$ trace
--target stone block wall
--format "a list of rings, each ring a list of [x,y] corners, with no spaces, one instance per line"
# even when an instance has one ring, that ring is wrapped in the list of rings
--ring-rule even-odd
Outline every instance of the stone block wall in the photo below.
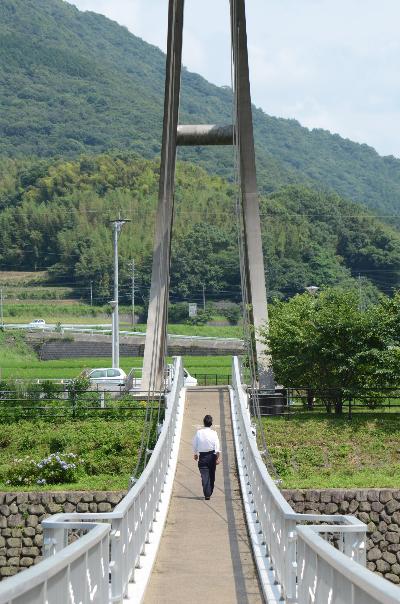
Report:
[[[283,490],[283,494],[295,511],[300,513],[323,514],[352,514],[358,518],[367,525],[367,567],[378,574],[396,584],[400,584],[400,490],[384,489],[352,490],[336,489],[329,490]]]
[[[56,492],[24,493],[0,493],[0,579],[13,575],[39,562],[42,558],[43,531],[40,522],[50,515],[61,512],[110,512],[119,503],[127,492]],[[368,525],[367,562],[368,568],[396,584],[400,584],[400,490],[384,489],[354,490],[332,489],[330,490],[283,490],[283,494],[295,511],[301,513],[328,514],[352,514]]]
[[[39,493],[0,493],[0,579],[13,575],[39,562],[42,558],[43,530],[40,524],[43,519],[53,514],[63,512],[111,512],[127,492],[41,492]]]

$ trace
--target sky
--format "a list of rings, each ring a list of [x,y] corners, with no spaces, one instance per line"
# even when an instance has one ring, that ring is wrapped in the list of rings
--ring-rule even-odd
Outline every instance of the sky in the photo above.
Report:
[[[400,156],[400,10],[400,0],[246,0],[252,102],[270,115],[296,119],[307,128],[323,128],[355,141],[371,145],[382,155]],[[218,85],[231,85],[230,62],[229,0],[186,0],[183,60],[186,67]],[[166,44],[168,0],[69,0],[81,10],[90,10],[103,14],[128,28],[131,32],[165,51]]]

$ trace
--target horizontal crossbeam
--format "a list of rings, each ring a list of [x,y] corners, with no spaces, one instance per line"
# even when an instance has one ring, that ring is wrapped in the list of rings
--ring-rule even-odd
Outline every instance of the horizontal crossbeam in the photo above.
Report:
[[[179,125],[177,131],[177,145],[184,146],[222,145],[233,145],[234,139],[234,129],[232,125],[224,125],[220,126],[216,125]]]

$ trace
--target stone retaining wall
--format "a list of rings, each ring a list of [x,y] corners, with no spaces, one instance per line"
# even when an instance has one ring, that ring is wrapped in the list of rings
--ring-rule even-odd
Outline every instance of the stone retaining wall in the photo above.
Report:
[[[66,358],[101,357],[111,356],[111,335],[79,333],[68,333],[68,335],[54,332],[42,332],[38,331],[26,333],[26,338],[42,360],[49,360]],[[207,338],[175,337],[168,342],[168,355],[215,356],[223,355],[228,356],[242,354],[245,346],[240,339],[219,339],[211,340]],[[145,334],[136,336],[120,336],[120,356],[141,357],[144,353],[144,346]]]
[[[0,578],[11,576],[39,562],[42,558],[43,530],[39,523],[49,515],[61,512],[111,512],[127,492],[42,492],[40,493],[0,493]]]
[[[127,492],[42,492],[40,493],[0,493],[0,578],[11,576],[41,560],[43,538],[40,523],[47,516],[61,512],[111,512]],[[368,568],[396,584],[400,584],[400,490],[382,489],[356,490],[334,489],[330,490],[283,490],[283,494],[295,511],[302,513],[331,514],[352,514],[368,525],[367,553]]]
[[[318,514],[353,514],[368,526],[367,540],[367,567],[373,571],[396,584],[400,584],[400,490],[384,489],[352,490],[338,489],[330,490],[283,490],[283,495],[296,512]]]

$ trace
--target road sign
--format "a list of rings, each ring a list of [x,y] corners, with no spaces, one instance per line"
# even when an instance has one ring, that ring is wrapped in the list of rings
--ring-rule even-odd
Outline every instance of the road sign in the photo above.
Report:
[[[197,303],[189,303],[188,307],[189,317],[196,317],[197,315]]]

